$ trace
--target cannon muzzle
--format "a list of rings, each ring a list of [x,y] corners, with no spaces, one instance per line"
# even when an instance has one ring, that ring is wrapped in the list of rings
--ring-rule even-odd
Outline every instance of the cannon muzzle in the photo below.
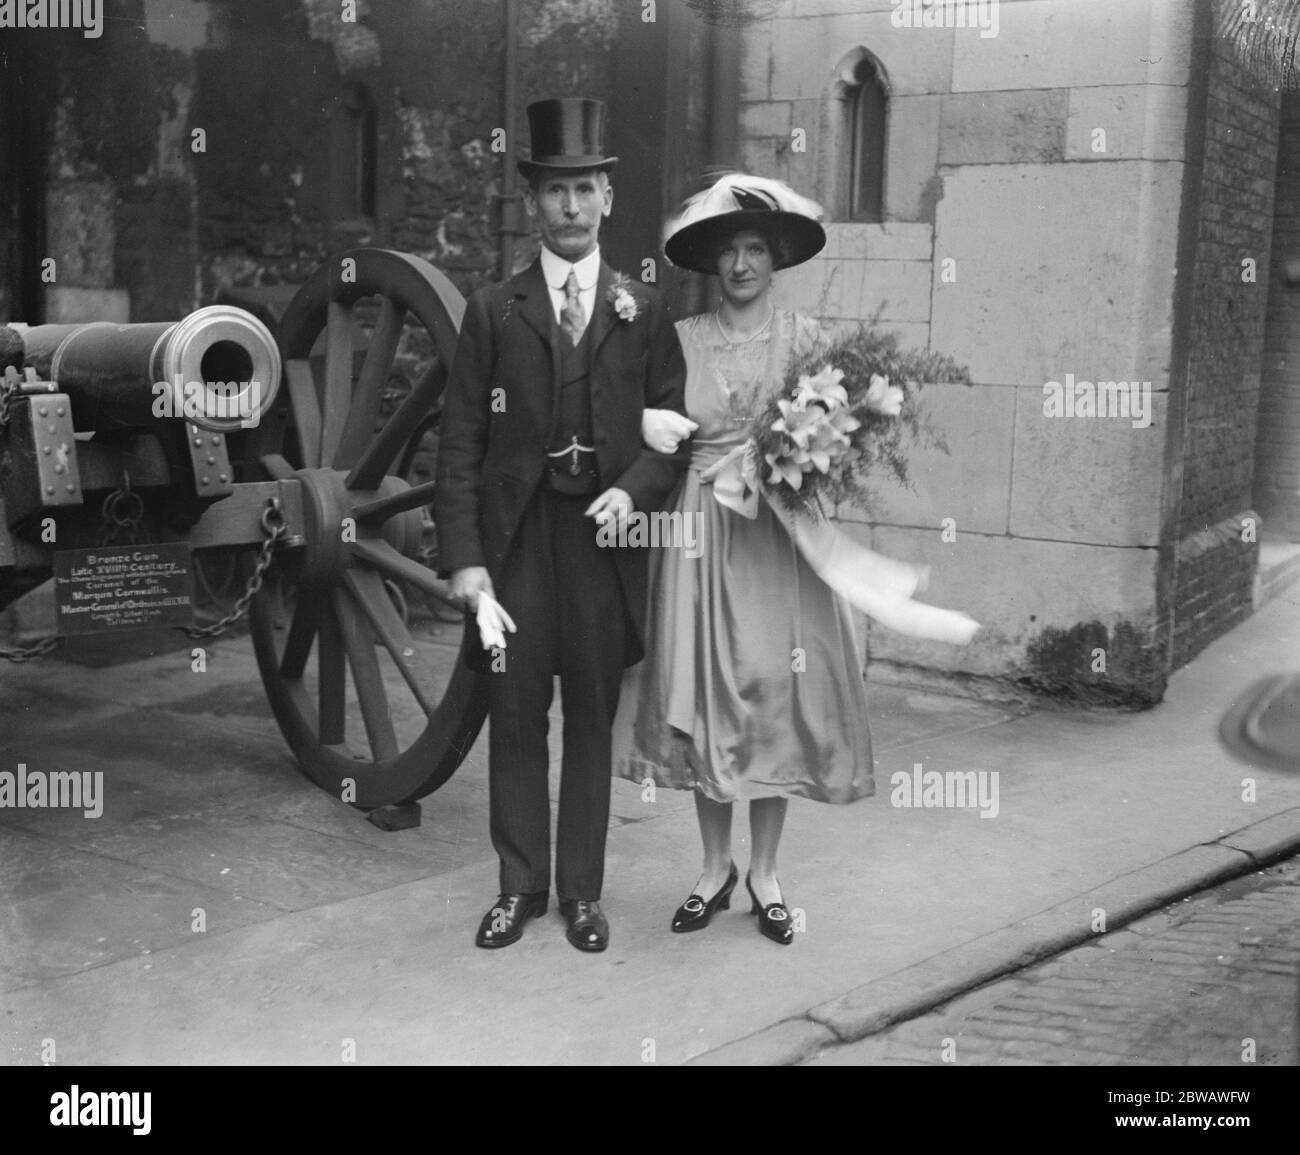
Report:
[[[264,324],[246,311],[224,304],[199,309],[176,323],[117,324],[105,321],[73,325],[16,326],[25,345],[25,364],[70,396],[74,426],[79,431],[146,429],[168,418],[185,419],[218,434],[254,426],[272,404],[280,386],[281,360],[274,338]]]

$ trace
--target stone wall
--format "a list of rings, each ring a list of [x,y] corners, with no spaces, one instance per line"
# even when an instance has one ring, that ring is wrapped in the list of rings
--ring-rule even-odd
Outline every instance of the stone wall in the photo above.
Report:
[[[6,50],[22,60],[8,65],[28,88],[33,121],[21,135],[13,122],[0,129],[0,147],[9,148],[19,138],[41,153],[6,159],[23,167],[17,178],[44,188],[40,204],[28,204],[11,227],[41,240],[20,271],[25,284],[39,284],[40,291],[21,312],[24,321],[149,320],[174,316],[194,306],[195,228],[189,173],[174,136],[193,85],[192,58],[147,31],[152,1],[116,0],[106,5],[102,37],[86,39],[77,28],[29,29],[5,33]]]
[[[1171,0],[1027,0],[1001,4],[996,37],[968,27],[896,28],[887,0],[791,0],[747,36],[742,95],[747,163],[758,173],[781,176],[827,205],[832,223],[824,259],[778,277],[781,301],[839,321],[878,316],[911,343],[950,354],[970,367],[973,385],[932,384],[923,392],[951,452],[915,451],[915,492],[882,488],[875,511],[853,531],[886,553],[934,565],[930,601],[965,609],[986,625],[971,648],[956,649],[871,630],[871,661],[877,673],[925,682],[937,674],[990,693],[1037,692],[1106,703],[1150,704],[1164,693],[1170,622],[1158,595],[1169,552],[1163,518],[1174,307],[1195,6]],[[865,50],[880,63],[890,96],[883,223],[859,224],[844,220],[842,108],[845,63]],[[1149,407],[1140,419],[1129,413],[1048,415],[1044,385],[1086,381],[1135,383],[1128,401]],[[807,128],[805,151],[795,148],[799,127]],[[866,515],[841,509],[849,522]]]
[[[365,0],[358,8],[360,27],[343,22],[334,0],[267,0],[253,11],[240,6],[224,48],[204,53],[203,80],[195,114],[229,143],[219,158],[210,143],[199,177],[205,288],[301,280],[327,253],[355,245],[392,246],[432,261],[466,295],[497,276],[496,206],[504,155],[493,143],[503,125],[503,3],[499,0]],[[514,125],[526,143],[525,104],[540,97],[580,93],[608,99],[613,85],[610,47],[617,25],[615,0],[550,0],[520,6],[518,90]],[[374,105],[377,130],[377,212],[369,218],[340,210],[347,169],[347,93],[361,85]],[[535,256],[536,244],[523,237],[515,255],[518,268]]]
[[[42,80],[50,89],[46,211],[51,250],[68,290],[119,290],[129,295],[130,320],[166,319],[211,301],[223,288],[300,283],[328,253],[362,243],[396,247],[430,259],[466,294],[497,275],[496,205],[504,154],[492,146],[503,123],[503,0],[358,0],[355,21],[345,21],[338,0],[108,0],[103,37],[87,40],[74,31],[10,33],[40,55]],[[526,142],[525,104],[544,96],[583,94],[610,99],[614,91],[618,0],[546,0],[520,5],[516,129]],[[376,130],[375,212],[363,215],[350,204],[357,92],[373,105]],[[535,256],[536,243],[525,236],[515,255],[520,266]],[[102,297],[80,299],[88,307],[104,307]]]

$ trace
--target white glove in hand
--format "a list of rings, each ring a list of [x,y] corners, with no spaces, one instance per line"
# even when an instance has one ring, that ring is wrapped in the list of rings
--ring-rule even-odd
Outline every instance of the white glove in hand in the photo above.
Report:
[[[503,627],[511,632],[517,632],[516,625],[500,604],[484,592],[479,591],[477,602],[477,622],[483,647],[488,650],[498,647],[504,649],[506,645]]]
[[[697,430],[699,424],[672,410],[647,408],[643,410],[642,429],[643,441],[652,450],[667,454],[674,453],[681,441]]]

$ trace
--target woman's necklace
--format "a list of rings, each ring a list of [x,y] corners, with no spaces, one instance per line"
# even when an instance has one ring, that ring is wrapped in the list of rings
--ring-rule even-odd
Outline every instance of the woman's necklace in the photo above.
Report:
[[[769,313],[764,323],[748,335],[741,337],[732,337],[728,332],[721,319],[720,309],[715,309],[713,316],[719,331],[723,338],[730,344],[744,344],[755,340],[767,331],[772,322],[775,312],[775,306],[769,306]]]

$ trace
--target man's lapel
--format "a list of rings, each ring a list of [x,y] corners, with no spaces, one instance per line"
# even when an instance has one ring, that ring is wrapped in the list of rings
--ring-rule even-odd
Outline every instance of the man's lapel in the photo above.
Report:
[[[539,257],[520,276],[515,288],[515,296],[520,299],[519,312],[526,322],[540,336],[549,352],[550,372],[547,384],[550,388],[548,429],[552,429],[555,423],[559,396],[558,384],[559,380],[560,350],[557,342],[553,308]]]
[[[552,344],[552,307],[539,257],[518,276],[513,294],[521,301],[519,312],[550,348]]]
[[[599,269],[594,306],[594,315],[590,322],[589,365],[594,365],[600,345],[612,329],[615,318],[615,311],[610,299],[610,290],[616,273],[602,259]]]

